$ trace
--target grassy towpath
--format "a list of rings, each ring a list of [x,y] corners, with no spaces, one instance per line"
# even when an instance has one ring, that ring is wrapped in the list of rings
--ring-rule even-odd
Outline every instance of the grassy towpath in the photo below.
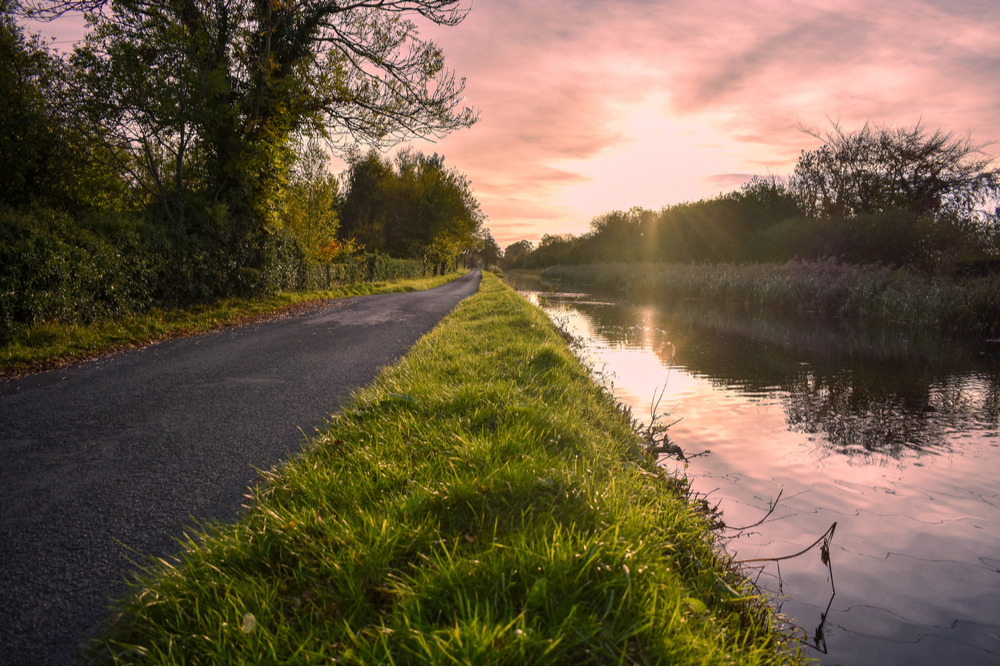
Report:
[[[772,628],[770,612],[724,564],[713,547],[705,520],[643,453],[628,415],[594,382],[544,315],[487,273],[477,294],[465,300],[398,363],[384,370],[295,460],[267,474],[268,484],[255,489],[244,517],[236,525],[218,525],[185,541],[178,558],[152,564],[90,657],[97,661],[200,664],[297,663],[549,663],[756,664],[796,660]]]
[[[125,349],[140,347],[162,340],[187,336],[301,312],[326,305],[329,301],[348,297],[431,289],[455,279],[462,273],[453,273],[439,276],[347,285],[331,290],[280,293],[273,296],[254,299],[229,299],[211,304],[168,310],[154,309],[147,312],[126,315],[114,320],[82,324],[64,324],[54,323],[18,326],[6,339],[0,338],[0,379],[64,366]]]

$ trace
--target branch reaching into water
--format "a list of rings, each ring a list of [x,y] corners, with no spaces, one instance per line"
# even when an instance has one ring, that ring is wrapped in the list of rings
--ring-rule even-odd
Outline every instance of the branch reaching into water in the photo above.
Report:
[[[777,557],[757,558],[733,561],[738,564],[757,562],[768,562],[772,561],[776,562],[797,557],[807,552],[818,545],[823,543],[822,553],[822,557],[824,564],[829,564],[829,544],[832,539],[837,524],[835,521],[830,528],[812,544],[799,552],[790,555]]]
[[[783,493],[783,489],[780,489],[777,497],[773,502],[764,517],[757,522],[744,527],[728,528],[738,533],[758,526],[765,522],[768,517],[773,513],[777,506]]]
[[[834,580],[830,555],[830,545],[837,525],[835,521],[828,530],[809,546],[797,553],[785,556],[764,558],[757,558],[732,561],[737,564],[765,562],[775,562],[778,569],[779,591],[781,586],[780,562],[803,555],[818,545],[821,545],[821,561],[827,566],[829,573],[832,593],[826,608],[821,615],[820,622],[813,634],[813,646],[822,653],[828,653],[825,635],[825,625],[836,594],[836,589]],[[803,632],[803,642],[808,642],[808,632],[799,626],[794,626]],[[776,499],[774,506],[778,505]]]

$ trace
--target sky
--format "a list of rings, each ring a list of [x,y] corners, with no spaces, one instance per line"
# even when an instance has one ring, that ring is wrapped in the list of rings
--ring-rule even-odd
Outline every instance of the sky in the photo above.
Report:
[[[755,174],[786,176],[792,172],[799,154],[820,144],[802,128],[824,131],[836,120],[845,130],[859,129],[866,121],[911,127],[921,119],[929,129],[943,128],[982,143],[1000,140],[1000,4],[992,0],[823,2],[674,0],[474,0],[466,19],[455,28],[419,23],[422,37],[433,39],[444,51],[447,66],[466,81],[465,102],[480,111],[479,123],[432,143],[418,139],[413,145],[426,153],[436,152],[470,178],[488,226],[501,248],[522,238],[536,243],[544,234],[584,234],[595,215],[636,206],[653,209],[735,190]],[[64,51],[83,32],[79,20],[44,26]],[[1000,157],[1000,145],[985,150]]]

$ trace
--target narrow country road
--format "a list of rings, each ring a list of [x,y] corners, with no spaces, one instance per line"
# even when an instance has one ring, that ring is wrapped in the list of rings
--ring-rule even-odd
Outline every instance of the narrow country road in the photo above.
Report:
[[[68,368],[0,383],[0,664],[63,664],[79,662],[78,644],[106,619],[109,601],[127,591],[124,582],[136,554],[163,556],[177,552],[176,538],[197,520],[235,520],[247,489],[256,479],[255,468],[265,469],[299,451],[303,437],[322,425],[353,389],[369,383],[383,366],[390,364],[464,298],[478,290],[480,271],[429,291],[345,299],[308,314],[152,345]]]

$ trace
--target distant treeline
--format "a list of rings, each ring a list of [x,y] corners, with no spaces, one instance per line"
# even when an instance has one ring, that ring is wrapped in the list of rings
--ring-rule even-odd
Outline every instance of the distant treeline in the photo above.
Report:
[[[14,18],[27,11],[15,0],[0,0],[0,343],[17,325],[94,320],[157,307],[200,303],[233,296],[250,297],[285,290],[324,288],[334,283],[422,275],[466,262],[497,261],[500,252],[490,237],[468,180],[438,156],[402,151],[392,163],[376,152],[349,151],[349,170],[342,180],[329,172],[328,133],[307,108],[290,108],[288,84],[306,70],[281,69],[284,81],[239,82],[244,72],[226,71],[233,63],[213,61],[200,39],[219,26],[201,22],[179,29],[172,7],[159,7],[154,17],[114,5],[70,55],[52,52],[40,38],[27,34]],[[473,116],[451,117],[450,107],[406,109],[400,88],[378,103],[391,105],[401,122],[446,130],[470,124]],[[394,126],[387,121],[352,135],[376,142]]]
[[[545,235],[537,247],[524,240],[506,247],[504,258],[505,268],[531,268],[611,262],[783,262],[796,258],[804,260],[835,258],[848,263],[876,263],[906,266],[925,273],[985,273],[1000,267],[1000,248],[996,205],[1000,187],[1000,176],[981,146],[941,131],[930,133],[920,124],[913,128],[865,127],[848,133],[835,124],[819,150],[803,152],[790,179],[755,177],[736,191],[691,203],[683,203],[654,211],[637,208],[603,214],[592,221],[590,232],[581,236]]]

